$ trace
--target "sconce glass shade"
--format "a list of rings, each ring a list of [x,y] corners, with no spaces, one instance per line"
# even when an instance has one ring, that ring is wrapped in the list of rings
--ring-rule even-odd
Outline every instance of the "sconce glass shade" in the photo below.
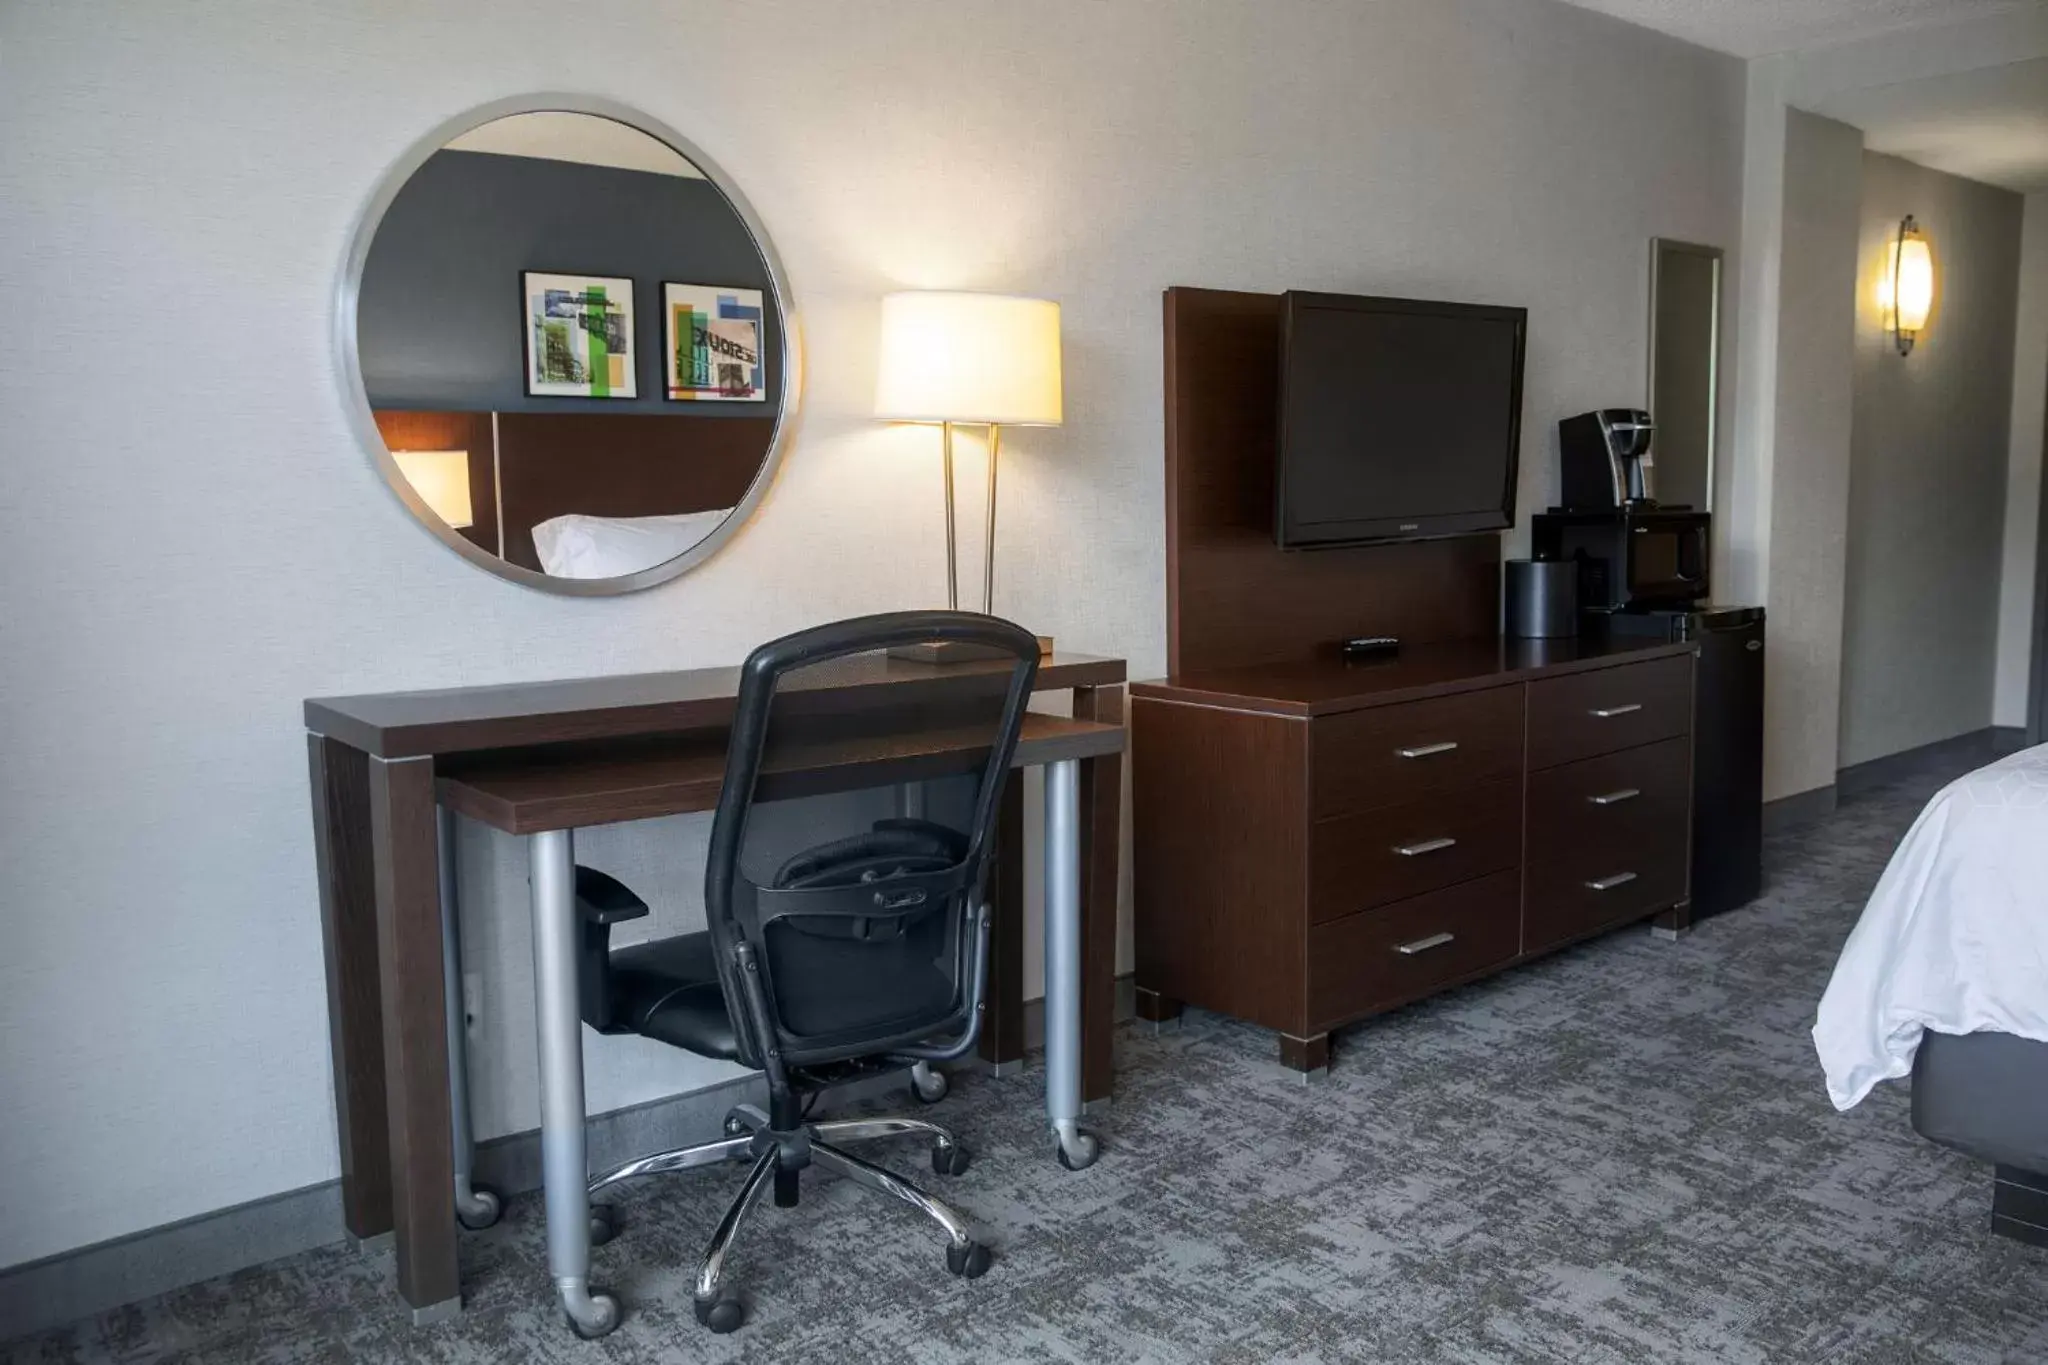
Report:
[[[1909,353],[1919,332],[1925,328],[1931,314],[1935,290],[1935,276],[1931,245],[1910,215],[1903,220],[1888,250],[1885,271],[1879,285],[1879,297],[1887,329],[1891,332],[1902,355]]]
[[[1057,426],[1063,421],[1059,304],[1046,300],[994,294],[920,291],[889,294],[883,300],[875,415],[886,420]]]
[[[473,524],[468,452],[463,450],[437,451],[395,451],[392,456],[407,480],[436,516],[451,528],[460,530]]]

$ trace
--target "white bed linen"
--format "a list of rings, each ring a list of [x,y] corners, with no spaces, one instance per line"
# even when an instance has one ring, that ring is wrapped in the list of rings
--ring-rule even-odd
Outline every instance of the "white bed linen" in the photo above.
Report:
[[[579,514],[560,515],[532,526],[532,538],[544,572],[554,577],[596,579],[624,576],[661,564],[692,548],[729,516],[731,508],[688,513],[627,518],[610,518]]]
[[[1956,780],[1930,801],[1899,846],[1844,948],[1820,1005],[1813,1036],[1834,1105],[1845,1110],[1861,1101],[1878,1082],[1908,1074],[1925,1029],[1956,1035],[1992,1029],[2048,1043],[2048,744],[2022,751]]]

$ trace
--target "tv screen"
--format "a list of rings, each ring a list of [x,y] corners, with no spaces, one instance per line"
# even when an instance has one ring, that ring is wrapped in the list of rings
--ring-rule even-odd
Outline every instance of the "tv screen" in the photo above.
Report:
[[[1284,547],[1435,538],[1505,529],[1514,523],[1526,309],[1298,292],[1287,293],[1282,310],[1276,537]]]

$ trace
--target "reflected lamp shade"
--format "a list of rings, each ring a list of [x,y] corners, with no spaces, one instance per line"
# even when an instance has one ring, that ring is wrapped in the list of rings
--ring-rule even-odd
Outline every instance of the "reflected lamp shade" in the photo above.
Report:
[[[1931,244],[1910,214],[1902,221],[1888,249],[1884,273],[1879,284],[1879,299],[1886,325],[1902,355],[1909,354],[1919,332],[1925,328],[1931,314],[1936,284]]]
[[[1063,418],[1059,304],[1047,300],[995,294],[919,291],[890,294],[883,298],[875,415],[885,420],[958,422],[976,424],[1058,426]]]
[[[452,529],[468,528],[473,522],[468,452],[463,450],[395,451],[392,456],[408,482],[436,516]]]

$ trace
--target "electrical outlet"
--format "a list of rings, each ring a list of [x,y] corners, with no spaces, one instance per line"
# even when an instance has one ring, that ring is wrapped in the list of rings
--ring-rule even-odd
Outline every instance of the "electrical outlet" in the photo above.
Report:
[[[481,973],[464,974],[462,999],[466,1031],[472,1033],[479,1032],[483,990]]]

